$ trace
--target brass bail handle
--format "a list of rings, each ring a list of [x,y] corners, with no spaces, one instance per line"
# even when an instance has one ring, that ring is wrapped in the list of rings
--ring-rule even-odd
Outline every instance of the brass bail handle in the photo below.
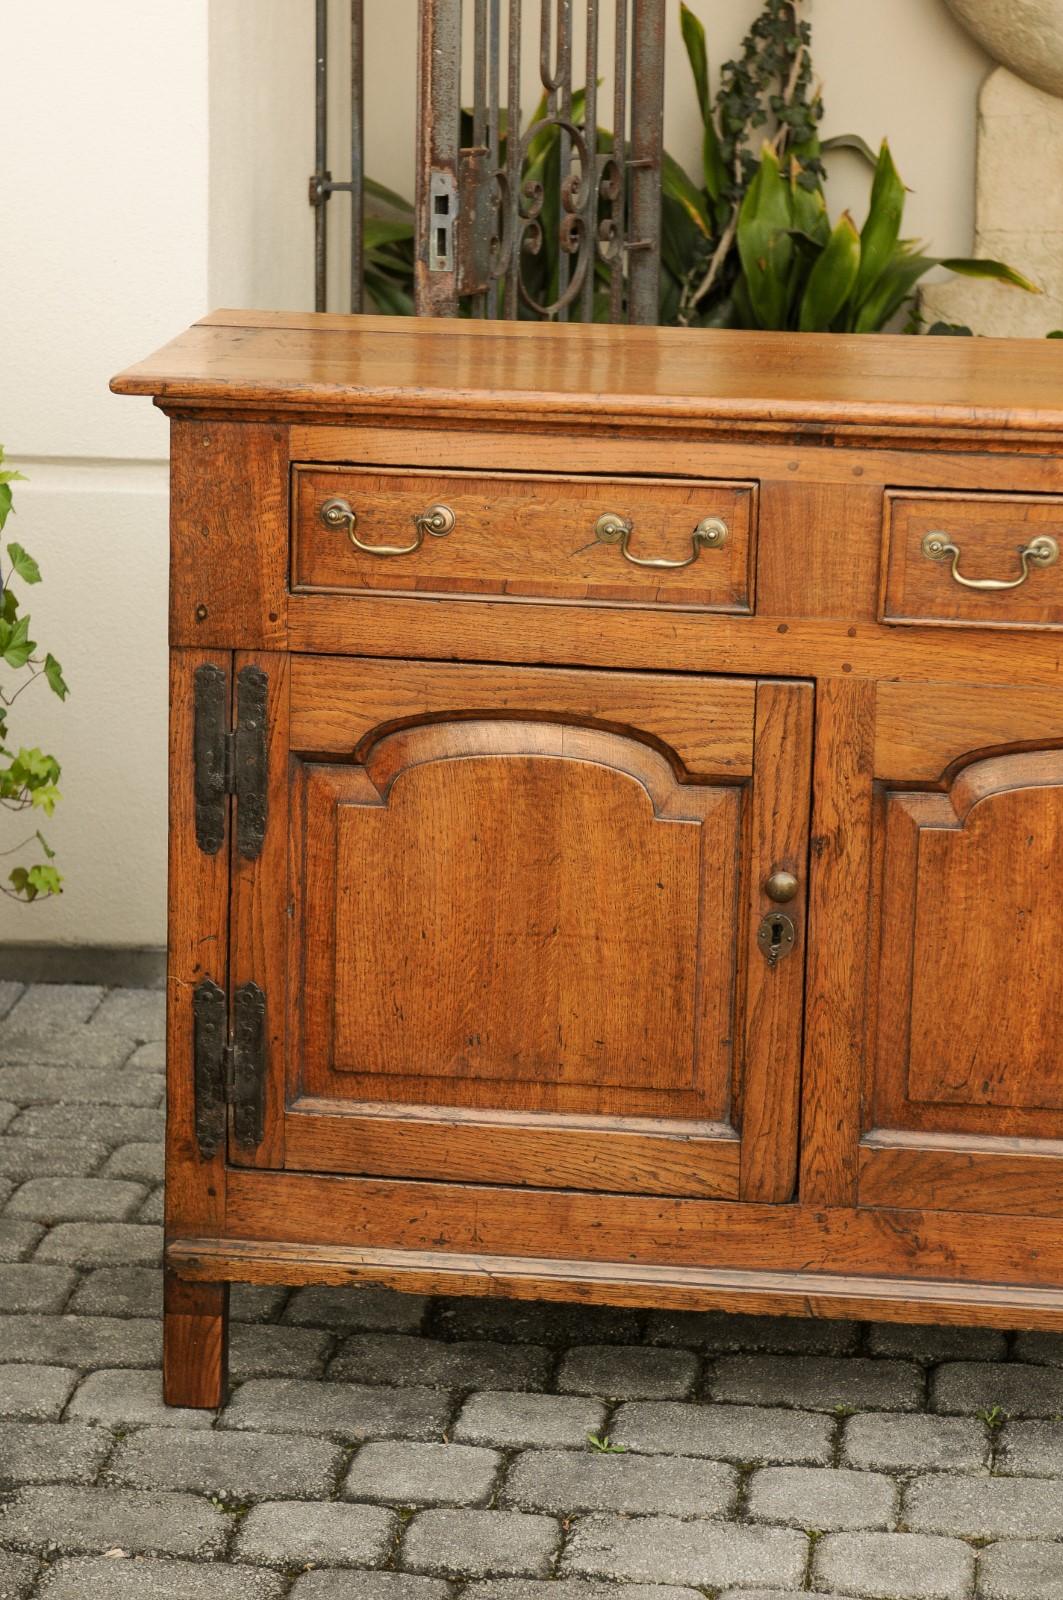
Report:
[[[630,563],[643,568],[678,570],[689,566],[698,559],[702,549],[719,549],[727,542],[729,531],[727,524],[720,517],[706,517],[699,522],[691,534],[691,554],[683,560],[638,557],[630,552],[629,543],[634,527],[633,522],[614,513],[608,512],[599,516],[595,525],[595,538],[597,542],[620,545],[622,556]]]
[[[1044,568],[1053,565],[1059,558],[1059,545],[1055,539],[1047,535],[1038,536],[1019,550],[1021,571],[1016,578],[1007,580],[987,578],[977,579],[966,577],[959,571],[961,550],[943,531],[935,530],[924,535],[921,547],[925,559],[939,562],[951,559],[951,576],[959,584],[972,590],[993,591],[1013,589],[1022,585],[1030,575],[1031,565]]]
[[[412,518],[416,533],[415,539],[407,545],[370,545],[359,539],[356,532],[358,514],[346,499],[335,498],[323,503],[320,512],[320,519],[325,526],[334,529],[345,527],[350,541],[355,548],[375,556],[399,556],[415,552],[421,547],[426,533],[436,537],[446,537],[454,528],[457,519],[451,508],[443,504],[432,505]]]

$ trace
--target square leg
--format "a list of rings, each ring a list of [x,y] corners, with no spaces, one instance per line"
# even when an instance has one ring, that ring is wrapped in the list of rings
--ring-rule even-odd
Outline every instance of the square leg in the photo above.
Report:
[[[163,1388],[165,1403],[172,1406],[214,1409],[224,1404],[228,1390],[228,1338],[229,1284],[186,1281],[167,1269],[164,1284]]]

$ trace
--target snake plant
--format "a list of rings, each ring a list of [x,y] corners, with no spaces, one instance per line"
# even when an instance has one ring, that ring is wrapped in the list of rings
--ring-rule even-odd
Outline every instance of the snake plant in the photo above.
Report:
[[[936,265],[967,276],[993,279],[1036,293],[1038,287],[1005,263],[986,259],[933,257],[918,242],[901,237],[906,191],[885,139],[876,158],[861,139],[851,135],[821,142],[818,131],[823,104],[811,76],[811,28],[800,15],[800,0],[769,0],[745,40],[740,60],[725,63],[717,96],[710,101],[705,28],[686,5],[681,5],[681,26],[703,122],[701,183],[696,183],[666,154],[663,175],[662,320],[687,325],[866,333],[885,329],[912,299],[920,277]],[[875,165],[867,216],[859,229],[848,211],[831,222],[824,192],[823,152],[844,144],[858,149]]]

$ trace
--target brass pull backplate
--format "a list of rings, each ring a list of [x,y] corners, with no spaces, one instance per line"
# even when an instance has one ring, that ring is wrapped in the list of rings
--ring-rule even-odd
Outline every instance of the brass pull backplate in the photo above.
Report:
[[[939,562],[951,560],[951,576],[961,586],[978,591],[997,591],[1017,588],[1027,580],[1031,566],[1047,567],[1059,560],[1059,545],[1055,539],[1047,535],[1038,536],[1019,549],[1020,573],[1015,579],[972,579],[959,572],[960,549],[943,531],[935,530],[924,535],[921,547],[925,559]]]
[[[702,549],[718,549],[726,543],[729,536],[728,525],[719,517],[706,517],[700,521],[691,534],[691,554],[683,560],[637,557],[630,552],[629,543],[634,527],[633,522],[614,513],[608,512],[599,516],[595,525],[595,538],[597,542],[620,545],[622,555],[631,564],[644,568],[678,570],[689,566],[698,559]]]
[[[357,513],[346,499],[335,498],[323,503],[320,512],[320,519],[325,526],[334,529],[345,527],[352,546],[364,552],[378,557],[397,556],[413,553],[421,547],[426,533],[436,537],[445,537],[455,528],[456,518],[451,508],[443,504],[432,505],[412,518],[415,530],[415,540],[405,545],[369,545],[357,537]]]

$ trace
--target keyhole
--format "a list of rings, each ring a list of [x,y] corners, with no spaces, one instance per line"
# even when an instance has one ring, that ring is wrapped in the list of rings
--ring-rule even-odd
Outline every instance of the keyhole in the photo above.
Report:
[[[761,921],[757,934],[757,942],[769,966],[773,968],[783,958],[790,953],[794,940],[794,929],[791,921],[784,913],[768,913]]]

